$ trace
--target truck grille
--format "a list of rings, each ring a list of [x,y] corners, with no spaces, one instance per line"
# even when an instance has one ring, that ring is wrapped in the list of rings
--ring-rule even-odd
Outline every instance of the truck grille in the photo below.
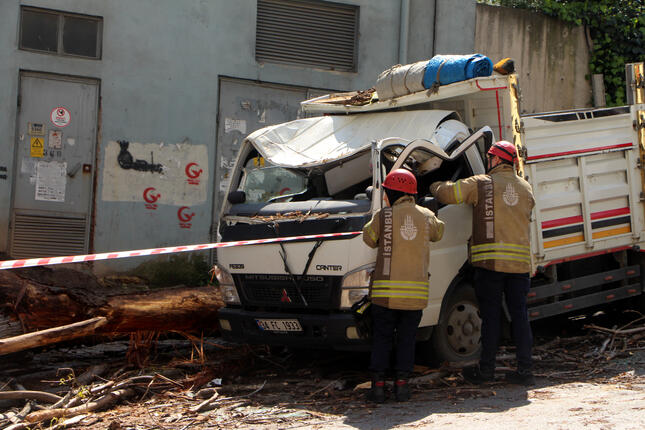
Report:
[[[241,294],[241,299],[244,305],[278,307],[288,309],[305,307],[290,276],[286,275],[248,274],[246,275],[234,275],[235,282]],[[340,284],[340,277],[311,276],[295,276],[296,280],[299,284],[300,289],[309,307],[319,309],[330,309],[335,307],[337,296],[336,292]]]

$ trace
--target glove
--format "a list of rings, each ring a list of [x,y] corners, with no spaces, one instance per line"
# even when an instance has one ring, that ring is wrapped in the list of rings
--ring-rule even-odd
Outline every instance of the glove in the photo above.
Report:
[[[360,337],[366,339],[371,337],[372,333],[372,326],[371,303],[368,295],[366,295],[351,306],[351,311],[356,324],[358,333]]]

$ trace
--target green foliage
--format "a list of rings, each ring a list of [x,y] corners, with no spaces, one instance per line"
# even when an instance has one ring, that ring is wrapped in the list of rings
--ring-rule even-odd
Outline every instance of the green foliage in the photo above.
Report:
[[[207,285],[210,280],[209,270],[210,266],[203,255],[195,254],[191,253],[190,255],[182,254],[171,255],[166,259],[151,261],[142,264],[135,269],[132,274],[147,279],[152,287],[166,287],[182,285],[191,286],[198,286]]]
[[[641,0],[496,0],[483,1],[479,2],[509,7],[531,9],[576,25],[587,26],[593,41],[593,49],[591,53],[590,70],[592,74],[602,73],[604,77],[607,105],[612,106],[625,104],[625,63],[645,61],[645,2]]]

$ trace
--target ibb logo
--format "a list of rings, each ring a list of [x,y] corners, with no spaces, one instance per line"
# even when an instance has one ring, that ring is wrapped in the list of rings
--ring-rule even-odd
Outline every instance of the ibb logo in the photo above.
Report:
[[[145,189],[143,193],[143,197],[145,202],[145,206],[147,209],[156,210],[157,206],[156,201],[162,196],[158,193],[156,193],[156,189],[153,187],[149,187]]]
[[[203,171],[196,162],[192,162],[187,164],[185,170],[186,175],[188,179],[187,180],[188,184],[197,185],[200,183],[199,178],[203,172]]]
[[[178,209],[177,215],[179,220],[179,224],[181,228],[185,228],[190,229],[192,225],[190,222],[195,215],[195,213],[191,212],[189,213],[186,211],[191,209],[187,206],[183,206]]]

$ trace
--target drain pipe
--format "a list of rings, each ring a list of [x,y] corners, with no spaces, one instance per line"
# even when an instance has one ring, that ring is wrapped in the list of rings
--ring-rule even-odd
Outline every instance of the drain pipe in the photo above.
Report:
[[[403,65],[407,64],[408,39],[409,21],[409,16],[410,0],[401,0],[400,19],[400,26],[399,49],[399,58],[398,60],[399,64]]]
[[[436,50],[437,25],[437,4],[439,0],[434,0],[434,7],[433,24],[433,28],[432,49],[432,53],[431,57],[437,55]]]

